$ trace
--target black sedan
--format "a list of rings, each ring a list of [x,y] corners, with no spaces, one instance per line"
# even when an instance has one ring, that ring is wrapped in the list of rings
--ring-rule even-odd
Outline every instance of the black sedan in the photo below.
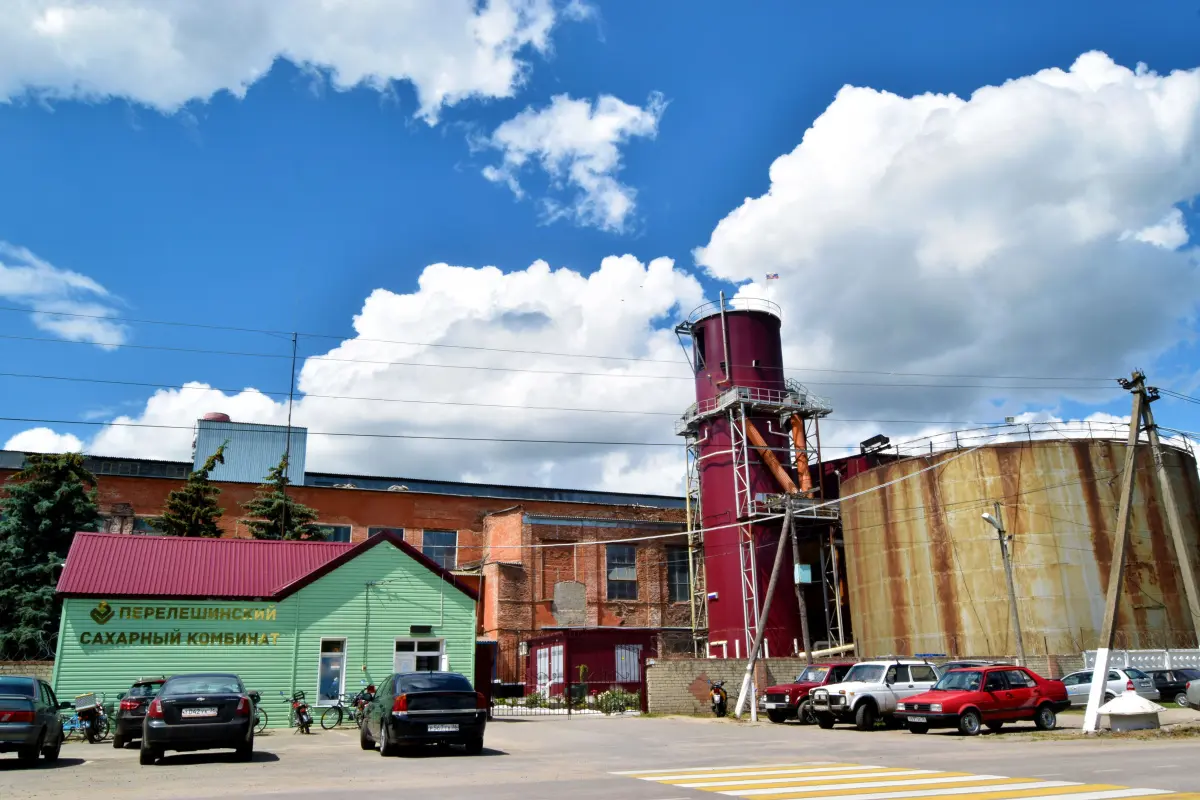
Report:
[[[115,731],[113,737],[113,746],[117,749],[123,748],[127,743],[141,738],[144,720],[149,704],[165,682],[165,676],[155,678],[141,678],[133,684],[129,691],[121,696],[116,718]]]
[[[1147,674],[1152,678],[1155,687],[1164,701],[1168,700],[1173,701],[1180,707],[1187,707],[1187,684],[1191,681],[1200,680],[1200,670],[1188,668],[1146,670]]]
[[[226,673],[202,673],[173,676],[166,681],[149,705],[143,727],[140,757],[141,765],[152,765],[167,751],[189,751],[233,748],[239,760],[248,761],[252,758],[254,739],[254,710],[252,701],[239,676]]]
[[[363,725],[360,729],[360,744],[363,750],[379,749],[382,756],[396,755],[399,747],[417,744],[464,745],[468,754],[482,753],[488,706],[486,698],[474,691],[469,681],[461,674],[449,672],[413,672],[393,674],[381,683],[373,701],[368,705]]]

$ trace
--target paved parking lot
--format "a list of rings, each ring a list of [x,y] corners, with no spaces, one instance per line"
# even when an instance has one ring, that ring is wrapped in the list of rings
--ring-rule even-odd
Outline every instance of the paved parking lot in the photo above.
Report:
[[[366,792],[402,790],[406,798],[488,797],[502,800],[550,797],[656,800],[708,797],[714,792],[747,797],[830,797],[879,800],[949,797],[953,800],[998,800],[1050,796],[1073,800],[1148,797],[1179,800],[1178,792],[1200,792],[1200,741],[1193,739],[1158,741],[1031,741],[1031,728],[967,739],[951,734],[916,736],[905,731],[858,732],[847,727],[827,731],[795,725],[750,724],[707,718],[547,718],[491,722],[483,757],[434,752],[388,759],[360,750],[355,730],[322,731],[306,738],[283,730],[259,738],[253,763],[237,763],[222,753],[170,755],[159,766],[139,767],[135,750],[116,751],[109,745],[67,744],[60,765],[21,769],[13,756],[0,756],[0,798],[65,798],[96,790],[124,798],[273,797],[277,798],[338,797]],[[827,769],[833,763],[847,768],[841,778],[825,772],[764,775],[781,770]],[[723,786],[694,786],[700,783],[727,783]]]

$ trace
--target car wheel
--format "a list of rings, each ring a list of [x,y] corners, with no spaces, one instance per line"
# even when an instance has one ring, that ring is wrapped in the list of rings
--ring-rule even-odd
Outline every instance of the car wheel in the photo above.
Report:
[[[251,731],[250,738],[246,741],[239,743],[236,749],[235,756],[236,760],[246,762],[251,761],[253,757],[254,741],[253,731]]]
[[[832,729],[835,724],[835,719],[831,714],[819,713],[816,717],[818,726],[822,729]]]
[[[806,701],[799,706],[797,715],[800,723],[804,725],[811,725],[817,723],[817,718],[810,702]]]
[[[1174,701],[1178,707],[1185,708],[1189,706],[1189,705],[1186,693],[1180,693],[1176,695]]]
[[[1056,726],[1056,714],[1053,708],[1049,705],[1043,705],[1037,709],[1034,718],[1035,726],[1040,730],[1053,730]]]
[[[979,713],[973,710],[969,710],[960,715],[958,726],[959,731],[962,735],[969,736],[973,736],[978,735],[981,731],[981,719]]]
[[[775,710],[768,710],[767,715],[771,722],[777,724],[782,724],[787,720],[788,715],[785,711]]]
[[[1103,700],[1105,703],[1110,702],[1115,699],[1115,695],[1111,693],[1105,693]]]
[[[45,735],[44,732],[38,739],[37,743],[33,746],[18,749],[18,761],[25,764],[33,764],[37,762],[41,750],[44,743]]]
[[[860,731],[869,731],[874,729],[877,718],[876,710],[873,704],[868,702],[859,706],[855,713],[855,722],[856,728]]]
[[[379,745],[379,751],[382,757],[392,757],[398,755],[398,748],[390,740],[388,733],[388,725],[385,721],[381,726]]]
[[[996,733],[1002,730],[1004,722],[989,722],[985,725],[990,732]]]
[[[114,734],[112,742],[114,749],[122,749],[126,743],[125,738],[118,734]]]
[[[360,721],[360,748],[365,751],[374,750],[376,745],[374,740],[370,736],[367,726],[364,721]]]
[[[929,729],[929,725],[922,723],[911,723],[907,726],[910,732],[921,735],[928,733]]]
[[[479,736],[469,740],[466,744],[466,753],[469,755],[481,755],[483,748],[483,737]]]
[[[42,755],[46,762],[51,763],[58,761],[60,755],[63,738],[61,736],[51,745],[43,747],[42,751]]]
[[[153,766],[162,756],[162,751],[158,749],[147,746],[143,740],[139,753],[139,763],[143,766]]]

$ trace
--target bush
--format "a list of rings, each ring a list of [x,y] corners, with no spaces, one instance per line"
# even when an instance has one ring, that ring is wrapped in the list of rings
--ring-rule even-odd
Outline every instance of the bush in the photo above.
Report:
[[[618,688],[614,688],[604,692],[597,696],[596,703],[596,708],[606,715],[633,710],[638,710],[640,706],[639,697],[636,693],[627,692]]]

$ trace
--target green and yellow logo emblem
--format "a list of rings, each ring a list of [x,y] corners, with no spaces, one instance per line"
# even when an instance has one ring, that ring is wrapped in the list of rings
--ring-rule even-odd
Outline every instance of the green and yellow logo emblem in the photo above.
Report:
[[[114,616],[114,612],[111,606],[105,601],[101,601],[90,613],[91,618],[98,624],[104,625]]]

